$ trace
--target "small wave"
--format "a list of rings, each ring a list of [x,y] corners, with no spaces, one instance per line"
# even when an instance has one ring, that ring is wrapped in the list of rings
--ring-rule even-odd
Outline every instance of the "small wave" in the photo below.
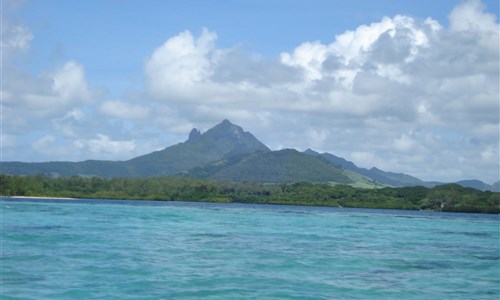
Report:
[[[193,234],[190,236],[195,237],[199,237],[216,238],[225,238],[230,236],[227,234],[208,233],[200,233],[198,234]]]
[[[500,256],[498,255],[486,255],[482,256],[478,255],[475,255],[474,257],[481,260],[500,260]]]

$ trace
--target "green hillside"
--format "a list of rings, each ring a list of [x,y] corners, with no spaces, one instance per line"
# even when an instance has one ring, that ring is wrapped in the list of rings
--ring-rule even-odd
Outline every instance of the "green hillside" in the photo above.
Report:
[[[400,186],[416,186],[418,185],[431,187],[437,184],[425,182],[415,177],[406,174],[389,172],[383,171],[377,168],[365,169],[367,168],[360,168],[353,163],[341,157],[339,157],[329,153],[319,153],[308,148],[304,153],[314,157],[320,157],[327,160],[335,165],[365,177],[360,179],[363,181],[367,178],[371,179],[371,182],[368,182],[368,185],[376,184],[377,185]]]
[[[268,183],[295,182],[303,181],[308,182],[323,182],[352,183],[352,181],[342,170],[327,162],[304,154],[292,149],[280,150],[282,151],[262,152],[247,156],[237,163],[225,167],[208,177],[215,179],[238,181],[250,181]]]
[[[170,175],[182,173],[186,172],[195,167],[202,166],[221,159],[229,155],[254,153],[256,151],[270,151],[267,147],[255,138],[251,133],[243,131],[241,127],[233,124],[227,120],[224,121],[202,134],[194,128],[187,141],[167,148],[163,150],[135,158],[126,162],[129,165],[133,166],[136,177],[144,177]]]

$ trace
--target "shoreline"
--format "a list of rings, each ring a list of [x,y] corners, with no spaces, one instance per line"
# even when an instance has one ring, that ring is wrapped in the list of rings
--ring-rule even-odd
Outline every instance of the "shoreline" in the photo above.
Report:
[[[38,196],[4,196],[0,195],[0,198],[11,199],[16,199],[23,200],[21,199],[36,200],[68,200],[72,201],[89,200],[97,200],[95,201],[104,200],[111,201],[115,200],[122,201],[142,201],[165,202],[173,202],[182,203],[186,202],[193,203],[228,204],[240,204],[261,205],[286,206],[322,207],[344,209],[357,209],[380,210],[387,210],[406,211],[421,212],[444,213],[473,214],[495,215],[500,216],[499,213],[480,212],[472,211],[438,211],[430,209],[414,209],[394,208],[349,206],[346,207],[342,206],[320,205],[316,204],[314,205],[304,204],[282,203],[270,203],[248,202],[218,202],[202,200],[203,201],[176,200],[154,199],[137,199],[115,198],[80,198],[60,197]]]
[[[40,200],[47,199],[52,199],[69,200],[79,200],[78,198],[62,197],[58,197],[40,196],[0,196],[1,198],[18,199],[42,199]]]

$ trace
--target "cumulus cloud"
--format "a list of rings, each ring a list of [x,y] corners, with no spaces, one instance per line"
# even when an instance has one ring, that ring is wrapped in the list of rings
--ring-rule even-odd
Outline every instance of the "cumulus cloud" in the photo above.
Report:
[[[288,93],[287,89],[282,86],[286,84],[287,78],[293,79],[298,77],[293,74],[295,70],[279,63],[278,61],[267,62],[256,57],[246,56],[238,52],[238,49],[218,49],[215,44],[217,37],[216,33],[204,28],[199,37],[195,38],[190,31],[186,31],[168,39],[163,45],[156,49],[146,62],[145,67],[146,84],[149,92],[156,99],[184,104],[196,103],[213,104],[230,104],[235,102],[239,105],[247,101],[264,102],[271,97],[283,99],[283,92]]]
[[[0,43],[2,52],[2,64],[8,64],[13,57],[27,52],[30,47],[32,41],[34,36],[28,27],[23,24],[16,22],[14,22],[5,16],[2,20],[1,33],[2,38]],[[6,4],[3,8],[6,13],[14,9],[14,5]]]
[[[487,14],[485,5],[479,0],[471,0],[466,2],[465,2],[453,9],[449,16],[450,22],[450,29],[453,31],[465,31],[488,32],[498,32],[498,23],[496,23],[496,16],[488,12]]]
[[[17,72],[16,70],[6,70],[6,77],[4,81],[4,88],[2,91],[2,104],[6,117],[3,121],[5,125],[15,127],[29,123],[29,119],[61,117],[74,107],[82,104],[90,99],[91,95],[85,76],[83,66],[75,61],[69,61],[52,72],[48,72],[40,75],[34,75]]]
[[[151,109],[149,107],[128,103],[121,101],[106,101],[101,104],[100,108],[100,112],[108,116],[128,120],[144,120],[149,117],[151,113]]]
[[[32,148],[36,151],[40,153],[48,154],[54,151],[52,144],[56,141],[56,137],[52,135],[46,135],[36,141],[32,144]]]
[[[85,140],[75,140],[73,144],[77,149],[96,154],[111,156],[115,159],[119,159],[125,157],[129,157],[131,152],[132,154],[136,147],[135,141],[123,140],[111,140],[107,135],[103,134],[97,134],[96,138]]]
[[[11,134],[3,133],[2,132],[0,136],[1,142],[1,147],[2,149],[7,148],[12,148],[16,146],[16,136]]]
[[[39,138],[31,144],[31,148],[37,155],[40,159],[35,159],[38,161],[45,161],[50,157],[57,157],[57,160],[68,160],[76,161],[83,156],[87,159],[126,160],[143,153],[144,150],[152,145],[147,142],[143,145],[138,146],[135,140],[123,140],[113,139],[103,133],[99,133],[91,137],[85,138],[80,137],[69,139],[64,137],[60,137],[50,134],[45,135]]]
[[[2,25],[2,38],[1,45],[4,55],[9,55],[10,52],[15,51],[25,51],[28,49],[33,38],[33,34],[31,32],[27,27],[20,25],[13,25],[6,21]]]
[[[52,89],[57,96],[66,101],[72,101],[81,99],[85,100],[89,98],[90,94],[87,83],[85,77],[84,70],[82,65],[75,61],[70,61],[65,63],[62,67],[58,69],[50,76],[52,80]]]
[[[169,39],[161,46],[155,50],[145,66],[145,72],[149,89],[152,94],[159,98],[166,98],[171,97],[176,98],[187,99],[199,90],[213,90],[218,88],[213,86],[204,86],[207,78],[211,75],[213,68],[221,51],[215,49],[214,43],[217,37],[215,33],[204,29],[200,36],[195,39],[191,32],[187,31],[181,33],[176,36]]]
[[[228,106],[237,103],[238,107],[254,108],[305,111],[328,110],[332,113],[364,115],[393,109],[394,99],[386,99],[391,89],[393,97],[412,91],[412,77],[402,68],[415,60],[422,50],[430,47],[430,41],[441,29],[438,23],[431,19],[420,21],[404,16],[397,16],[393,18],[386,17],[380,22],[361,26],[354,30],[338,35],[332,43],[324,44],[318,41],[312,42],[304,42],[291,52],[283,52],[277,60],[267,60],[243,55],[236,49],[218,49],[215,44],[217,35],[205,28],[197,39],[189,32],[183,32],[169,39],[160,47],[156,49],[146,63],[145,68],[146,81],[149,91],[158,99],[172,103],[200,102],[204,104],[222,103]],[[356,96],[364,93],[363,97]]]

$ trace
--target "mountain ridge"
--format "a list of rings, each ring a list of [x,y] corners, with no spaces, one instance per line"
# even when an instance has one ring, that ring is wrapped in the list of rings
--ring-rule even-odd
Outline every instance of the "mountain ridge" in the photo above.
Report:
[[[407,174],[388,172],[375,168],[368,169],[358,167],[352,162],[329,153],[320,153],[311,149],[301,152],[294,149],[287,149],[272,151],[249,132],[226,119],[203,133],[196,128],[192,129],[186,141],[146,154],[123,161],[97,160],[88,160],[76,162],[45,162],[37,163],[15,162],[2,162],[0,173],[14,175],[32,175],[41,174],[53,177],[88,176],[95,176],[107,178],[120,177],[150,177],[178,175],[234,181],[250,181],[270,183],[307,181],[312,182],[325,182],[345,184],[354,184],[358,181],[362,181],[364,186],[378,187],[383,186],[392,186],[396,187],[420,185],[430,187],[437,185],[437,182],[426,182]],[[493,191],[500,190],[500,182],[490,185],[478,180],[464,180],[457,183],[467,187]]]

